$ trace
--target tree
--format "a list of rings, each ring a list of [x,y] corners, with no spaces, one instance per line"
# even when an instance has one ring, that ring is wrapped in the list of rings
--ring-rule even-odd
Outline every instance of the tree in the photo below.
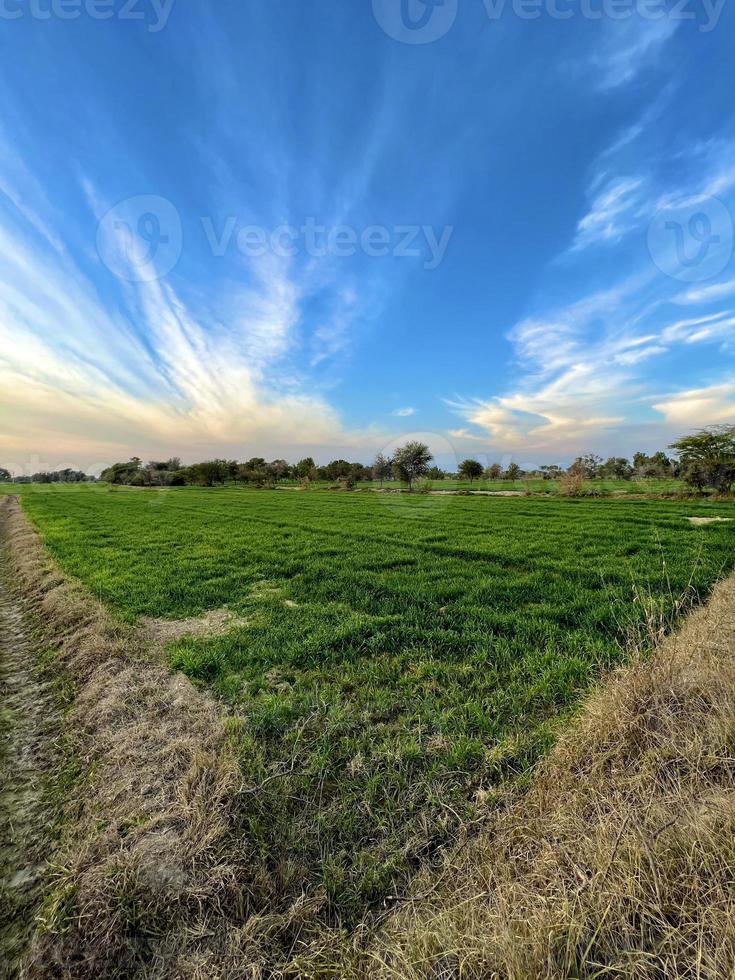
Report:
[[[120,485],[132,485],[136,477],[140,474],[141,468],[141,460],[137,457],[133,457],[128,463],[117,463],[106,469],[101,474],[100,479],[105,482]]]
[[[493,463],[485,470],[485,477],[490,480],[497,480],[502,479],[503,475],[502,465],[498,463]]]
[[[469,480],[471,484],[476,479],[481,478],[484,472],[482,464],[476,460],[472,459],[465,459],[460,465],[458,471],[460,478]]]
[[[438,481],[446,479],[446,474],[444,470],[437,466],[431,466],[427,473],[427,478],[430,480],[434,480]]]
[[[324,469],[326,478],[331,481],[336,481],[347,477],[350,471],[352,465],[348,461],[341,459],[331,461]]]
[[[4,468],[0,468],[0,483],[8,483],[12,481],[12,475],[8,470]]]
[[[662,478],[674,476],[674,468],[670,459],[664,452],[659,451],[651,456],[646,455],[645,453],[639,452],[634,455],[633,465],[636,473],[639,477],[646,478]]]
[[[393,461],[385,456],[383,453],[378,453],[373,464],[372,471],[373,480],[379,480],[382,489],[384,480],[390,478],[392,473]]]
[[[177,456],[165,461],[151,461],[147,463],[143,471],[143,475],[146,485],[151,486],[169,486],[173,485],[174,477],[182,468],[181,460]]]
[[[633,476],[634,470],[627,458],[619,457],[611,457],[599,467],[599,474],[605,478],[614,479],[630,480]]]
[[[577,458],[572,464],[569,469],[570,473],[581,475],[585,479],[593,479],[598,476],[600,465],[603,463],[602,458],[593,453],[588,453]]]
[[[512,462],[508,467],[505,473],[505,479],[511,481],[515,481],[519,479],[522,475],[522,471],[520,467],[516,462]]]
[[[307,457],[298,462],[296,465],[295,470],[297,478],[302,479],[311,479],[316,468],[313,458]]]
[[[227,478],[235,476],[238,471],[236,463],[218,459],[194,464],[185,471],[190,482],[207,487],[212,487],[216,483],[224,484]]]
[[[269,474],[276,483],[287,477],[291,469],[288,463],[282,459],[277,459],[268,464],[267,470]]]
[[[544,480],[556,480],[560,478],[563,472],[561,466],[554,464],[546,465],[540,467],[541,474]]]
[[[688,484],[701,490],[705,487],[712,487],[718,492],[728,492],[735,481],[735,426],[722,425],[704,429],[677,441],[669,446],[680,455],[683,477]]]
[[[427,473],[433,458],[428,446],[422,443],[412,441],[397,449],[393,458],[393,471],[398,479],[408,483],[409,492],[413,490],[413,480]]]

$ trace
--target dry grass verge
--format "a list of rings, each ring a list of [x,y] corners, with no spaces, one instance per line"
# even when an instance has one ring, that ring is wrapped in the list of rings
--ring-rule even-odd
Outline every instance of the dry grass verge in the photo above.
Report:
[[[490,819],[489,829],[455,853],[438,873],[425,874],[416,886],[416,899],[400,908],[364,950],[345,953],[336,974],[388,978],[577,978],[608,977],[665,980],[730,978],[735,975],[735,576],[719,584],[709,605],[689,616],[680,632],[663,643],[651,662],[638,662],[613,674],[589,699],[581,717],[539,769],[530,792]],[[330,957],[310,951],[304,958],[302,974],[322,971]]]
[[[236,833],[234,800],[239,787],[239,768],[228,750],[226,723],[213,700],[195,691],[188,681],[145,659],[136,631],[117,622],[81,588],[63,578],[23,516],[15,499],[0,502],[0,517],[18,587],[57,653],[59,666],[74,682],[78,691],[68,722],[83,775],[65,814],[66,833],[52,883],[22,975],[29,978],[67,978],[77,980],[126,977],[257,977],[264,932],[276,933],[281,924],[275,918],[258,928],[256,915],[245,928],[249,912],[268,900],[269,884],[248,854],[247,843]]]

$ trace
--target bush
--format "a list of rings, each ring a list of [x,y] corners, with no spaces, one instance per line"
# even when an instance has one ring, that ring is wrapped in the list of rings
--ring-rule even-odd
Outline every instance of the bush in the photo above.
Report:
[[[575,469],[562,474],[559,479],[559,491],[563,496],[572,497],[581,497],[583,493],[584,476],[583,473]]]

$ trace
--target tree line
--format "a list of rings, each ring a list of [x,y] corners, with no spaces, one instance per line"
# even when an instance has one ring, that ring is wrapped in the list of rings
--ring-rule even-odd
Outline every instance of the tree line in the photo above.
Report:
[[[14,477],[7,469],[0,467],[0,483],[30,484],[35,483],[43,484],[96,482],[97,478],[86,473],[68,468],[56,471],[41,471],[29,476],[23,475]]]
[[[701,430],[670,444],[675,456],[670,457],[662,451],[649,455],[638,451],[631,460],[624,457],[603,458],[593,453],[581,455],[567,468],[551,464],[529,471],[512,462],[504,469],[499,462],[485,467],[479,460],[469,458],[462,461],[455,475],[436,466],[428,446],[411,440],[389,456],[379,453],[371,466],[339,459],[318,467],[312,457],[306,457],[293,464],[281,459],[270,461],[256,456],[244,462],[216,459],[184,466],[178,457],[145,463],[138,457],[114,464],[102,472],[99,480],[112,484],[143,487],[212,486],[233,482],[258,487],[275,486],[286,481],[296,481],[303,485],[319,482],[350,488],[361,482],[401,481],[412,491],[420,478],[431,481],[454,477],[473,482],[479,479],[516,481],[524,478],[562,481],[572,493],[584,481],[600,479],[660,479],[679,478],[698,492],[709,488],[721,493],[729,492],[735,482],[735,426],[722,425]],[[0,468],[0,482],[73,483],[94,481],[95,477],[70,469],[35,474],[31,477],[13,477],[8,470]]]

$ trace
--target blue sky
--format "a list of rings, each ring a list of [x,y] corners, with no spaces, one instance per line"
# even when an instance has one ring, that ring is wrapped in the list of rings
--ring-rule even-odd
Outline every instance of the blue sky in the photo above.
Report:
[[[408,0],[0,0],[0,463],[18,471],[70,464],[93,469],[134,453],[144,457],[347,456],[366,460],[409,435],[422,434],[445,464],[467,455],[525,463],[564,462],[585,449],[607,454],[657,449],[696,426],[735,420],[735,261],[732,254],[735,199],[734,9],[714,0],[494,0],[446,0],[437,8]]]

